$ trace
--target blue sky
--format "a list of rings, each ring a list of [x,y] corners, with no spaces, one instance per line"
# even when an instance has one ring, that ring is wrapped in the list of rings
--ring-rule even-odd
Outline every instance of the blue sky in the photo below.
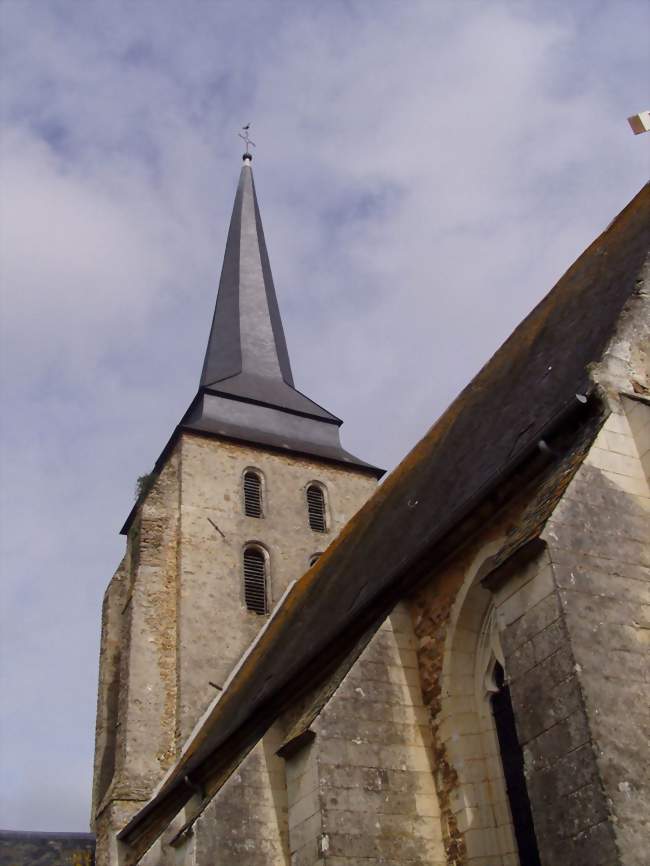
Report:
[[[469,0],[341,2],[108,2],[6,0],[0,4],[2,39],[0,245],[2,426],[0,528],[2,580],[0,826],[18,829],[85,830],[88,825],[101,597],[124,548],[118,530],[132,505],[135,478],[149,470],[195,392],[208,333],[241,155],[238,127],[252,120],[256,184],[297,387],[344,419],[344,446],[370,462],[393,467],[513,328],[647,179],[649,142],[630,133],[625,117],[648,107],[648,9],[645,2],[473,2]]]

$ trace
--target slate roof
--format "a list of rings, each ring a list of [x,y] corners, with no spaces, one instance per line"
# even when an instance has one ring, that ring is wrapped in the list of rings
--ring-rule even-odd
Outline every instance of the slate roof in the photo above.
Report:
[[[515,331],[348,525],[315,565],[295,584],[200,723],[177,764],[167,776],[154,798],[128,824],[120,837],[136,850],[156,835],[192,794],[184,779],[203,785],[211,797],[246,753],[305,685],[323,683],[348,652],[351,665],[354,646],[369,629],[378,627],[391,605],[413,585],[423,562],[435,562],[458,525],[467,518],[519,468],[540,456],[537,444],[563,420],[586,409],[588,417],[575,439],[583,438],[588,423],[596,430],[591,406],[601,409],[588,369],[602,357],[626,301],[637,291],[650,243],[650,186],[646,186],[582,255]],[[586,408],[575,396],[590,396]],[[566,468],[559,469],[559,476],[566,479]]]
[[[250,159],[245,157],[238,184],[227,240],[216,305],[200,382],[201,387],[218,389],[245,399],[251,398],[268,404],[281,406],[334,421],[340,420],[293,389],[294,383],[262,226]]]
[[[341,448],[338,429],[342,421],[296,389],[294,382],[267,251],[254,182],[250,156],[244,156],[229,229],[214,315],[201,376],[199,394],[180,425],[185,429],[217,434],[360,466],[381,475],[383,471],[370,466]]]

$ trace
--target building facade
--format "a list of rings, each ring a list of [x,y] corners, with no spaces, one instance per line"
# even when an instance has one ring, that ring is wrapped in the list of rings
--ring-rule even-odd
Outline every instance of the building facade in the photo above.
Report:
[[[245,158],[234,207],[212,329],[198,393],[159,459],[125,525],[127,553],[106,593],[103,615],[93,812],[99,866],[136,863],[199,866],[462,866],[647,866],[650,843],[649,711],[650,541],[650,189],[643,189],[525,320],[389,478],[376,490],[381,471],[344,452],[338,439],[340,421],[294,389],[249,162]]]

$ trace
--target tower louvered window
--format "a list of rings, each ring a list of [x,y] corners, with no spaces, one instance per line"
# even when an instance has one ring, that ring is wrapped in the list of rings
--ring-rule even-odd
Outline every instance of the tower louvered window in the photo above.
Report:
[[[314,531],[319,532],[323,532],[327,531],[326,518],[325,498],[322,489],[318,486],[312,483],[307,489],[306,495],[310,528]]]
[[[252,517],[259,518],[263,517],[262,490],[262,483],[260,475],[253,471],[247,471],[244,475],[244,504],[245,514]]]
[[[266,558],[263,552],[256,548],[245,548],[244,553],[244,593],[246,606],[248,610],[261,615],[268,613],[267,583],[267,567]]]

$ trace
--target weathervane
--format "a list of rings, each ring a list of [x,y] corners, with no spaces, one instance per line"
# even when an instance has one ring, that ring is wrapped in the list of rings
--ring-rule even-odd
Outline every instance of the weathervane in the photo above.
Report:
[[[256,147],[254,142],[250,139],[249,135],[249,131],[251,124],[249,123],[242,127],[243,133],[238,133],[239,137],[243,139],[245,143],[246,147],[246,151],[243,157],[244,161],[245,159],[252,160],[252,155],[250,152],[250,146]]]

